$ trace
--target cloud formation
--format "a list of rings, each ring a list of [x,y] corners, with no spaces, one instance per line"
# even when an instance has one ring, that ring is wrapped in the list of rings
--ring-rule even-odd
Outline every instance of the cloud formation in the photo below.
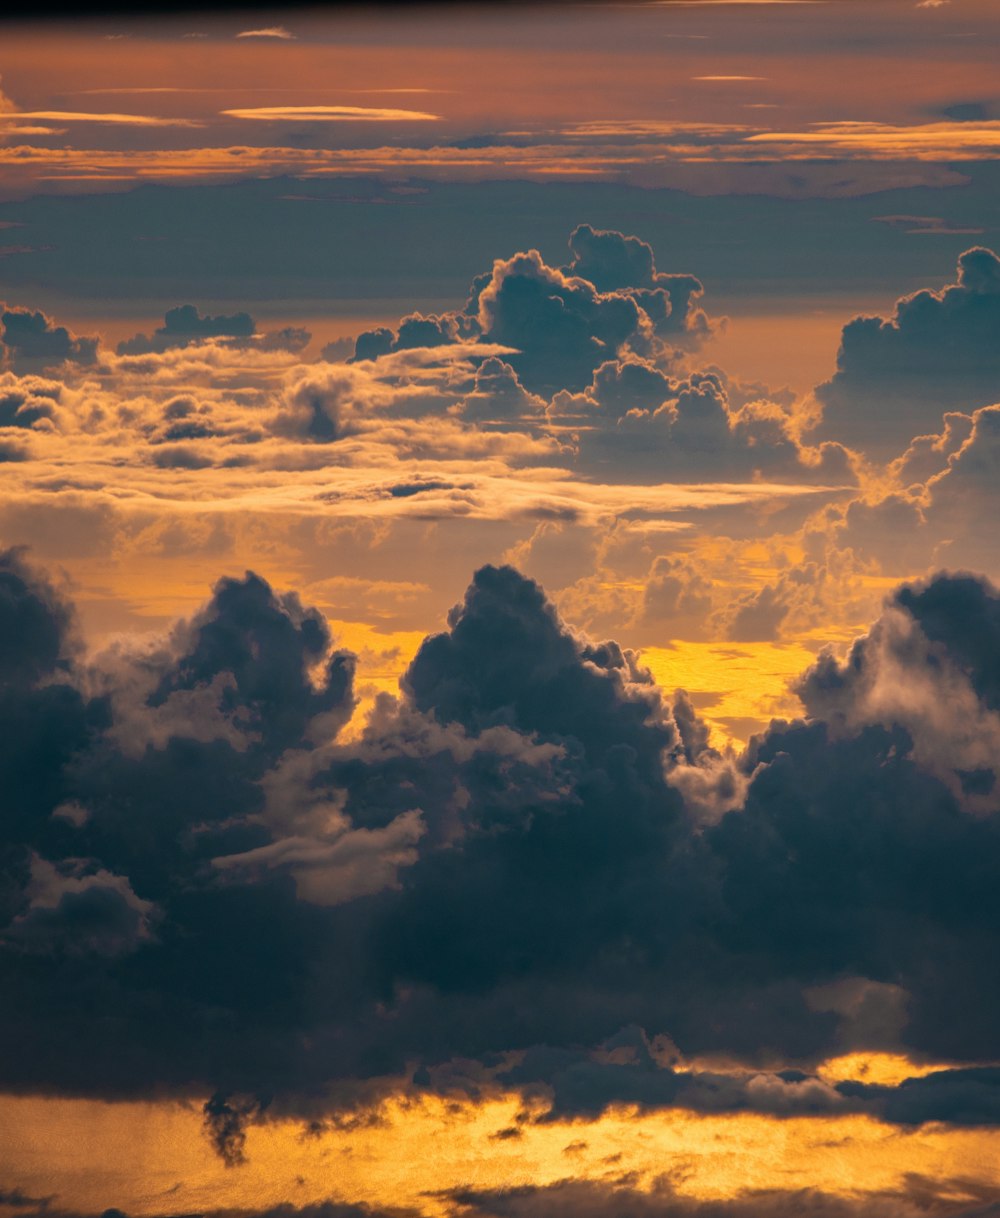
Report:
[[[993,251],[977,246],[960,255],[956,282],[936,292],[926,289],[898,300],[892,318],[857,317],[844,328],[835,376],[815,391],[825,410],[822,434],[838,438],[884,459],[905,447],[913,433],[937,431],[946,410],[969,410],[996,402],[1000,395],[1000,260]]]
[[[228,109],[221,112],[224,116],[263,122],[287,121],[302,122],[423,122],[440,120],[440,116],[428,113],[401,109],[324,105],[309,106],[278,106]],[[265,36],[259,30],[255,36]],[[281,36],[272,33],[267,36]]]
[[[559,390],[582,391],[599,365],[622,354],[671,357],[667,341],[695,349],[712,331],[707,315],[695,304],[704,289],[692,275],[669,275],[656,270],[651,246],[637,238],[581,224],[569,237],[571,261],[565,269],[548,266],[536,249],[495,260],[492,270],[475,278],[465,310],[437,317],[412,316],[403,320],[397,332],[382,329],[359,335],[354,358],[368,359],[417,346],[446,344],[476,338],[510,348],[509,363],[527,390],[550,396]]]
[[[3,1084],[98,1096],[210,1090],[213,1136],[238,1161],[240,1128],[267,1095],[281,1113],[336,1106],[365,1078],[396,1088],[516,1090],[544,1101],[533,1119],[596,1115],[615,1104],[802,1116],[862,1112],[888,1123],[994,1125],[1000,1112],[996,1071],[975,1064],[997,1056],[993,975],[982,966],[995,932],[997,683],[995,665],[1000,594],[978,579],[946,576],[899,591],[844,665],[824,657],[801,682],[805,721],[774,724],[741,759],[716,754],[687,698],[668,699],[631,652],[574,634],[535,585],[511,568],[481,568],[443,631],[424,640],[395,699],[382,696],[361,733],[339,738],[354,708],[352,656],[334,648],[322,616],[252,575],[220,581],[208,605],[161,642],[83,662],[72,648],[72,610],[20,554],[4,557],[5,612],[23,640],[3,669],[4,770],[18,813],[5,823],[0,960],[5,985],[4,1036],[25,1050],[6,1061]],[[969,1064],[895,1084],[822,1081],[815,1064],[840,1051],[889,1048]],[[63,1001],[79,981],[86,961],[87,1006]],[[741,1064],[719,1071],[695,1064],[708,1053]],[[765,1065],[777,1054],[798,1068],[788,1073]]]
[[[0,350],[3,356],[3,364],[19,373],[39,371],[66,363],[88,365],[96,363],[98,343],[97,337],[76,337],[65,327],[56,325],[44,313],[14,306],[4,306],[0,316]]]

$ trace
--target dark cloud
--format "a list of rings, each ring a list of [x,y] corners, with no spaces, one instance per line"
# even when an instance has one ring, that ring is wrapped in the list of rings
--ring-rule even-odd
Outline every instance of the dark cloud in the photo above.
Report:
[[[977,101],[966,101],[953,103],[942,107],[936,112],[943,117],[958,122],[987,122],[994,116],[995,104],[991,102]]]
[[[96,362],[98,343],[97,337],[76,337],[65,327],[55,325],[46,314],[28,309],[8,306],[0,314],[0,342],[4,362],[17,373],[37,372],[66,363],[86,366]]]
[[[333,713],[343,722],[353,709],[352,692],[354,657],[348,652],[331,650],[331,638],[324,618],[317,610],[304,608],[294,593],[276,596],[265,581],[249,572],[243,580],[225,579],[219,582],[209,605],[184,628],[180,636],[181,658],[160,681],[148,704],[160,706],[177,692],[201,689],[223,676],[231,678],[220,703],[226,715],[238,716],[248,731],[259,734],[262,745],[277,753],[301,741],[312,719]],[[322,671],[315,680],[312,669],[322,664]]]
[[[23,549],[9,549],[0,554],[0,680],[6,686],[23,688],[31,686],[66,666],[71,646],[72,610],[44,577],[27,565]]]
[[[458,1218],[994,1218],[1000,1207],[1000,1193],[991,1181],[968,1176],[933,1177],[914,1172],[903,1174],[895,1186],[852,1194],[825,1192],[818,1189],[742,1189],[726,1199],[702,1199],[685,1190],[672,1175],[664,1175],[643,1186],[624,1174],[616,1175],[611,1162],[606,1180],[564,1179],[548,1185],[524,1185],[493,1189],[468,1186],[435,1196]],[[205,1218],[416,1218],[416,1211],[401,1209],[375,1209],[363,1204],[327,1201],[299,1207],[288,1203],[261,1210],[216,1209],[203,1211]],[[15,1190],[0,1194],[12,1208],[36,1207],[54,1218],[98,1218],[93,1215],[70,1214],[52,1204],[54,1198],[20,1200],[25,1194]],[[119,1210],[106,1210],[101,1218],[127,1218]],[[516,1128],[495,1134],[513,1136]],[[578,1143],[577,1150],[586,1151],[586,1143]]]
[[[3,933],[5,943],[25,952],[44,955],[66,954],[84,957],[121,955],[134,951],[140,942],[150,938],[156,911],[152,904],[138,898],[125,878],[100,870],[87,870],[85,861],[74,860],[61,870],[37,856],[32,860],[30,881],[25,891],[28,904]]]
[[[574,229],[569,241],[572,259],[565,273],[586,279],[602,292],[627,290],[633,295],[651,317],[658,333],[673,335],[676,341],[693,344],[707,337],[712,330],[707,315],[694,304],[703,294],[703,284],[691,274],[667,274],[656,270],[652,247],[641,239],[612,230],[596,230],[586,223]]]
[[[479,293],[477,319],[484,338],[518,350],[509,360],[528,389],[551,394],[561,389],[582,389],[589,381],[597,364],[614,355],[627,346],[641,354],[650,351],[652,342],[652,321],[632,296],[621,292],[601,293],[586,280],[566,276],[545,264],[537,251],[530,251],[496,263],[490,280]]]
[[[234,1167],[245,1162],[246,1126],[262,1113],[261,1100],[252,1096],[225,1096],[216,1092],[205,1104],[203,1110],[205,1129],[215,1148],[227,1166]]]
[[[640,1189],[628,1180],[605,1182],[566,1180],[546,1186],[524,1186],[493,1190],[467,1188],[449,1194],[462,1218],[606,1218],[732,1218],[921,1218],[947,1214],[948,1218],[986,1218],[995,1214],[1000,1204],[997,1189],[989,1182],[966,1178],[937,1179],[910,1173],[893,1189],[866,1192],[863,1197],[839,1195],[808,1188],[799,1190],[747,1189],[728,1199],[706,1200],[678,1191],[675,1183],[665,1175],[649,1189]]]
[[[738,405],[730,399],[728,377],[717,371],[698,373],[677,380],[647,360],[632,357],[604,362],[595,369],[592,381],[581,394],[559,393],[552,399],[551,419],[580,429],[577,439],[580,463],[595,470],[626,469],[632,481],[765,476],[776,479],[819,480],[835,486],[854,483],[855,477],[848,452],[839,444],[827,441],[807,449],[797,438],[798,427],[790,406],[758,397]]]
[[[464,421],[480,424],[522,425],[537,421],[546,408],[544,400],[524,389],[512,365],[498,357],[492,356],[483,361],[476,370],[473,389],[460,403],[458,411]]]
[[[117,353],[126,357],[160,353],[211,340],[221,340],[228,347],[266,351],[278,351],[301,352],[311,340],[310,332],[300,327],[288,327],[263,334],[258,333],[254,319],[249,313],[243,311],[228,315],[205,315],[193,304],[183,304],[166,311],[163,324],[150,335],[140,333],[118,344]]]
[[[53,426],[58,404],[62,395],[62,388],[58,383],[31,376],[24,376],[0,385],[0,427],[35,428],[43,430]]]
[[[213,338],[244,338],[254,335],[256,330],[254,319],[246,312],[220,316],[202,315],[195,305],[185,304],[167,310],[164,317],[164,324],[155,330],[151,336],[140,334],[119,343],[117,349],[119,355],[142,355],[160,352]]]
[[[976,247],[959,256],[957,282],[936,292],[926,289],[898,300],[892,318],[858,317],[844,327],[835,376],[815,391],[825,410],[821,434],[883,457],[897,454],[915,433],[939,431],[944,411],[959,409],[967,411],[996,402],[1000,395],[1000,260],[992,250]]]
[[[996,1059],[1000,989],[989,963],[1000,924],[1000,840],[992,759],[998,755],[1000,596],[979,579],[947,576],[899,592],[845,663],[823,657],[800,683],[806,720],[771,725],[741,761],[715,753],[688,697],[669,704],[633,655],[612,642],[593,643],[567,628],[537,585],[509,567],[481,568],[442,632],[425,640],[404,678],[400,701],[381,697],[364,732],[337,743],[353,704],[351,657],[335,650],[322,616],[253,575],[220,581],[208,605],[161,644],[79,667],[68,607],[16,554],[6,558],[7,636],[22,639],[0,668],[0,758],[7,796],[0,890],[0,1035],[19,1050],[4,1059],[3,1085],[106,1096],[168,1091],[208,1093],[207,1130],[226,1161],[239,1162],[246,1125],[268,1113],[310,1115],[376,1097],[388,1078],[448,1094],[515,1088],[547,1100],[549,1116],[590,1116],[615,1103],[787,1116],[861,1111],[893,1123],[995,1124],[999,1076],[974,1064],[891,1087],[823,1082],[811,1068],[823,1056],[868,1047],[971,1063]],[[685,1058],[711,1052],[744,1063],[730,1072],[686,1069]],[[775,1057],[802,1068],[775,1072]]]
[[[712,330],[706,314],[694,304],[702,293],[702,284],[691,275],[667,275],[656,270],[651,247],[637,238],[580,225],[570,236],[571,263],[562,269],[547,265],[536,249],[494,261],[493,269],[474,278],[464,310],[438,316],[410,315],[394,331],[383,327],[361,334],[356,341],[355,360],[371,360],[411,348],[442,345],[476,338],[515,349],[505,358],[529,393],[551,395],[560,390],[577,391],[586,388],[597,366],[626,352],[672,358],[672,345],[696,347]]]
[[[468,326],[464,334],[457,317],[448,315],[440,316],[427,316],[415,313],[402,319],[396,332],[383,327],[361,333],[356,341],[354,356],[355,360],[369,360],[400,351],[426,347],[435,347],[449,344],[469,335]]]

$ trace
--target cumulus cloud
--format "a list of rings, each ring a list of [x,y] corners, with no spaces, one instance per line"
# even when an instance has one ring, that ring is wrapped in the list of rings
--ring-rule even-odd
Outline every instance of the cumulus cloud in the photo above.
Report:
[[[139,334],[118,344],[118,355],[141,355],[210,338],[225,337],[247,337],[253,335],[256,327],[252,317],[244,312],[228,316],[203,316],[195,306],[189,304],[175,307],[166,312],[163,326],[156,330],[151,337]]]
[[[538,585],[506,566],[480,569],[444,629],[421,645],[395,698],[382,694],[361,730],[342,735],[354,707],[352,657],[334,647],[323,617],[255,576],[220,581],[206,607],[145,650],[119,647],[85,662],[73,648],[71,609],[17,553],[4,559],[7,614],[22,641],[1,672],[2,763],[16,814],[6,819],[0,908],[4,1035],[27,1049],[4,1063],[4,1085],[110,1096],[203,1086],[210,1134],[228,1161],[239,1162],[246,1121],[263,1119],[262,1096],[283,1113],[315,1111],[365,1078],[417,1090],[455,1089],[459,1078],[544,1101],[532,1119],[593,1115],[614,1104],[789,1115],[865,1112],[887,1123],[995,1124],[997,1075],[975,1063],[996,1057],[996,980],[983,966],[997,929],[996,663],[1000,594],[969,576],[902,589],[845,663],[824,657],[801,682],[805,720],[771,725],[742,759],[717,753],[688,697],[667,698],[628,649],[583,637],[563,622]],[[892,1086],[823,1080],[815,1065],[834,1052],[888,1048],[970,1064]],[[849,983],[859,993],[892,994],[892,1018],[862,1018],[851,1004],[817,997]],[[88,966],[88,1004],[65,1003],[81,957]],[[724,1071],[696,1065],[708,1053],[734,1063]]]
[[[4,306],[0,318],[0,346],[6,365],[18,373],[37,372],[63,364],[89,365],[96,362],[98,339],[93,337],[76,337],[65,327],[55,325],[44,313],[23,308]]]
[[[850,502],[833,513],[833,530],[838,546],[851,548],[860,556],[877,561],[886,573],[897,576],[927,572],[940,565],[984,571],[992,579],[1000,578],[992,522],[997,498],[1000,455],[1000,406],[986,406],[967,414],[952,410],[944,415],[940,431],[916,437],[902,456],[888,466],[894,485]]]
[[[508,361],[528,391],[550,395],[560,390],[579,391],[587,386],[597,366],[627,351],[641,355],[672,354],[666,340],[679,346],[696,347],[712,330],[706,314],[694,304],[702,293],[702,284],[691,275],[669,275],[656,270],[651,246],[637,238],[581,224],[570,236],[571,261],[564,269],[547,265],[536,249],[518,253],[507,259],[496,259],[492,270],[475,278],[465,310],[437,317],[410,316],[395,332],[384,328],[358,336],[355,357],[367,360],[412,346],[455,342],[476,335],[512,349]]]
[[[977,247],[960,255],[956,282],[938,291],[926,289],[898,300],[892,318],[858,317],[844,327],[835,376],[815,391],[825,410],[822,434],[864,449],[884,459],[903,450],[914,433],[936,431],[946,410],[969,410],[996,402],[1000,394],[1000,260],[992,250]]]
[[[589,280],[601,291],[629,291],[643,306],[653,320],[658,332],[674,335],[677,342],[695,345],[711,333],[712,325],[707,315],[695,304],[704,292],[702,283],[691,274],[669,274],[657,271],[652,247],[641,239],[612,230],[599,230],[582,223],[570,236],[569,244],[572,257],[566,273]]]
[[[792,477],[848,486],[856,480],[851,454],[838,443],[825,442],[810,448],[799,440],[801,423],[788,404],[755,398],[738,404],[730,400],[728,378],[718,372],[695,373],[677,380],[648,361],[632,356],[600,364],[583,393],[557,393],[549,411],[552,420],[580,428],[577,441],[583,466],[599,469],[609,466],[628,470],[631,478],[643,481],[722,477]]]
[[[665,637],[701,638],[708,629],[710,615],[714,605],[711,581],[685,556],[673,556],[661,555],[654,559],[643,590],[642,618],[645,623],[661,629]]]

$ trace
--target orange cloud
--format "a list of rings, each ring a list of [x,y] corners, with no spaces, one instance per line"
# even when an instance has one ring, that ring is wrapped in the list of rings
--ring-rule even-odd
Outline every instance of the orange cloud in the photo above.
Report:
[[[278,106],[223,110],[222,114],[231,117],[259,121],[407,121],[440,121],[441,116],[424,112],[396,109],[324,105],[308,106]]]

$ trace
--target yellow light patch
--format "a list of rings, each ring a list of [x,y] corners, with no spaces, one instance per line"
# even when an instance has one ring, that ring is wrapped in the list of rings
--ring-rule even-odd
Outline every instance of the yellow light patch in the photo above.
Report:
[[[816,1072],[820,1078],[832,1084],[844,1081],[859,1081],[864,1083],[896,1086],[909,1078],[924,1077],[941,1070],[952,1068],[952,1064],[932,1063],[915,1063],[904,1055],[887,1053],[852,1053],[829,1059],[820,1065]]]
[[[709,1199],[731,1198],[748,1189],[811,1189],[851,1196],[898,1188],[907,1173],[919,1173],[943,1182],[960,1178],[1000,1185],[1000,1140],[995,1132],[928,1127],[907,1131],[863,1117],[779,1119],[760,1115],[704,1116],[678,1110],[642,1114],[623,1107],[592,1121],[517,1124],[521,1101],[512,1095],[476,1104],[438,1099],[388,1101],[372,1127],[307,1134],[299,1122],[277,1121],[248,1129],[245,1165],[227,1169],[202,1134],[199,1105],[127,1103],[0,1097],[0,1124],[7,1132],[0,1148],[0,1170],[6,1186],[36,1196],[57,1194],[59,1208],[98,1213],[112,1205],[137,1215],[233,1207],[260,1208],[286,1201],[301,1205],[331,1197],[376,1206],[409,1206],[433,1216],[448,1212],[442,1193],[465,1187],[489,1189],[525,1185],[543,1186],[568,1178],[611,1182],[631,1173],[637,1188],[649,1188],[657,1178],[670,1173],[681,1195]]]
[[[801,705],[789,688],[790,683],[815,661],[815,653],[801,644],[681,642],[668,649],[651,647],[642,649],[641,660],[650,670],[659,685],[669,692],[681,687],[693,696],[695,706],[711,727],[713,744],[718,748],[732,743],[737,748],[742,747],[753,733],[764,729],[773,717],[793,717],[801,712]]]

